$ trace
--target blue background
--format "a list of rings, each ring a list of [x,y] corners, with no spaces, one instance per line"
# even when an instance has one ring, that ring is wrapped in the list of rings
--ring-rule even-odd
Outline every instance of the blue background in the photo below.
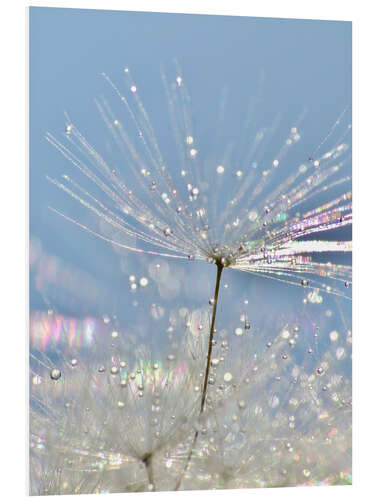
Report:
[[[35,275],[31,272],[30,289],[30,309],[44,309],[46,296],[62,313],[80,316],[89,314],[98,315],[109,310],[126,312],[129,302],[126,277],[119,270],[119,260],[108,245],[86,234],[48,210],[49,204],[81,221],[82,208],[72,208],[71,200],[46,180],[46,174],[56,178],[71,167],[44,139],[47,130],[59,136],[64,130],[65,124],[63,112],[67,112],[94,144],[100,144],[104,128],[97,125],[100,121],[94,106],[94,97],[110,92],[99,75],[104,71],[116,80],[126,65],[130,68],[138,86],[142,86],[142,98],[159,135],[167,128],[168,118],[160,75],[160,65],[170,65],[174,57],[178,59],[192,96],[194,115],[203,138],[208,137],[214,128],[223,88],[227,87],[230,95],[228,117],[234,128],[240,125],[243,111],[252,95],[262,94],[262,108],[266,122],[280,112],[288,125],[306,109],[308,118],[305,128],[307,158],[345,107],[351,104],[351,23],[345,22],[249,18],[214,16],[101,11],[73,9],[34,8],[30,8],[30,232],[41,244],[46,255],[58,256],[61,268],[83,271],[82,283],[92,281],[99,291],[98,300],[87,300],[83,287],[80,296],[69,296],[57,286],[47,290],[44,299],[34,285]],[[147,266],[147,262],[128,256],[129,268]],[[249,278],[233,272],[240,288]],[[349,240],[350,232],[344,229],[338,237]],[[208,273],[213,289],[214,269],[209,268]],[[207,265],[196,263],[197,268],[206,270]],[[301,294],[288,287],[288,294]],[[201,296],[207,296],[207,288],[203,287]]]

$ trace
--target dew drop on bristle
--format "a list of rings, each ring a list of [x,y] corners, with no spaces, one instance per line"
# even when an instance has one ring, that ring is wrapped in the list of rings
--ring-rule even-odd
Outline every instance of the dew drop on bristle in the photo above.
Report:
[[[50,372],[50,377],[51,379],[56,381],[60,379],[61,377],[61,371],[59,369],[55,368],[53,368]]]

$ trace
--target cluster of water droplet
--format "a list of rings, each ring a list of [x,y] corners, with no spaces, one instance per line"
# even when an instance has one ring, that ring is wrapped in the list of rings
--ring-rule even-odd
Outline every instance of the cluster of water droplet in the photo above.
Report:
[[[333,310],[322,311],[322,329],[316,324],[312,332],[306,323],[275,321],[275,334],[268,341],[249,320],[246,311],[248,300],[243,301],[244,309],[235,325],[218,328],[213,341],[205,412],[199,413],[209,328],[209,311],[215,303],[210,298],[206,309],[190,311],[184,308],[169,312],[168,336],[170,344],[156,353],[127,334],[106,314],[102,322],[107,330],[107,341],[102,341],[93,358],[82,352],[47,363],[45,355],[35,362],[32,379],[31,444],[33,466],[41,475],[34,477],[34,492],[72,493],[78,484],[86,484],[80,492],[94,492],[99,479],[103,485],[100,491],[123,491],[127,482],[142,490],[173,490],[179,481],[182,489],[254,487],[261,481],[268,486],[315,484],[320,481],[339,482],[340,474],[348,474],[349,465],[337,459],[350,445],[350,383],[343,368],[351,352],[351,332],[328,330]],[[199,436],[192,457],[190,446],[195,433]],[[49,478],[47,488],[41,477]]]

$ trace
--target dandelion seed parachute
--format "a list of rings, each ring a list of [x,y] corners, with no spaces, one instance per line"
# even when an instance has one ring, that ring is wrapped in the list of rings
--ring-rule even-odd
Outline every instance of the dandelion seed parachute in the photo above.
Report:
[[[301,164],[291,168],[287,160],[288,154],[301,138],[299,128],[292,126],[283,144],[273,152],[273,161],[269,161],[265,148],[274,131],[272,127],[258,131],[244,149],[241,168],[238,158],[216,154],[214,159],[202,159],[197,138],[193,130],[189,95],[178,66],[177,75],[171,85],[163,75],[181,172],[177,177],[162,156],[152,124],[128,69],[124,70],[125,88],[121,91],[106,74],[102,75],[119,99],[120,108],[115,114],[105,100],[97,101],[98,109],[122,158],[123,166],[114,168],[89,142],[68,117],[64,142],[48,133],[46,138],[91,182],[89,188],[64,173],[62,180],[47,178],[106,223],[106,233],[89,227],[54,208],[56,212],[80,227],[113,244],[132,251],[170,257],[224,262],[224,266],[292,284],[302,284],[341,296],[348,296],[348,286],[351,282],[351,267],[313,260],[318,253],[351,252],[351,241],[323,241],[322,234],[351,224],[351,193],[347,189],[333,199],[327,198],[328,194],[349,183],[350,177],[340,174],[350,159],[348,138],[352,127],[345,124],[345,110],[313,153],[313,157],[303,158]],[[122,242],[119,235],[127,236],[127,243]],[[249,124],[245,122],[244,133],[248,133]],[[310,240],[316,234],[320,239]]]

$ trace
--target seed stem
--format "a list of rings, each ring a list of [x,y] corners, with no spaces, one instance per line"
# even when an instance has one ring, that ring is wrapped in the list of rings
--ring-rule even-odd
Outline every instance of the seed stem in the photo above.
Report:
[[[223,266],[221,263],[217,263],[217,267],[216,284],[215,289],[213,310],[211,323],[210,330],[210,334],[209,338],[207,360],[205,374],[203,389],[202,394],[201,403],[200,414],[203,412],[205,404],[209,374],[211,359],[214,333],[215,329],[215,322],[220,283]]]
[[[152,462],[151,464],[152,454],[150,453],[144,456],[142,460],[145,466],[148,478],[148,484],[149,486],[152,485],[152,490],[150,491],[155,491],[154,488],[153,475]]]
[[[210,332],[208,346],[208,350],[206,364],[204,381],[199,416],[203,413],[205,405],[207,392],[207,387],[208,383],[211,360],[212,351],[215,328],[215,323],[217,307],[219,292],[221,276],[224,265],[219,261],[216,262],[217,269],[215,290],[214,299],[213,310],[210,328]],[[179,490],[181,483],[186,472],[189,466],[191,459],[197,440],[199,434],[199,430],[196,430],[189,454],[182,473],[175,488],[175,491]]]

